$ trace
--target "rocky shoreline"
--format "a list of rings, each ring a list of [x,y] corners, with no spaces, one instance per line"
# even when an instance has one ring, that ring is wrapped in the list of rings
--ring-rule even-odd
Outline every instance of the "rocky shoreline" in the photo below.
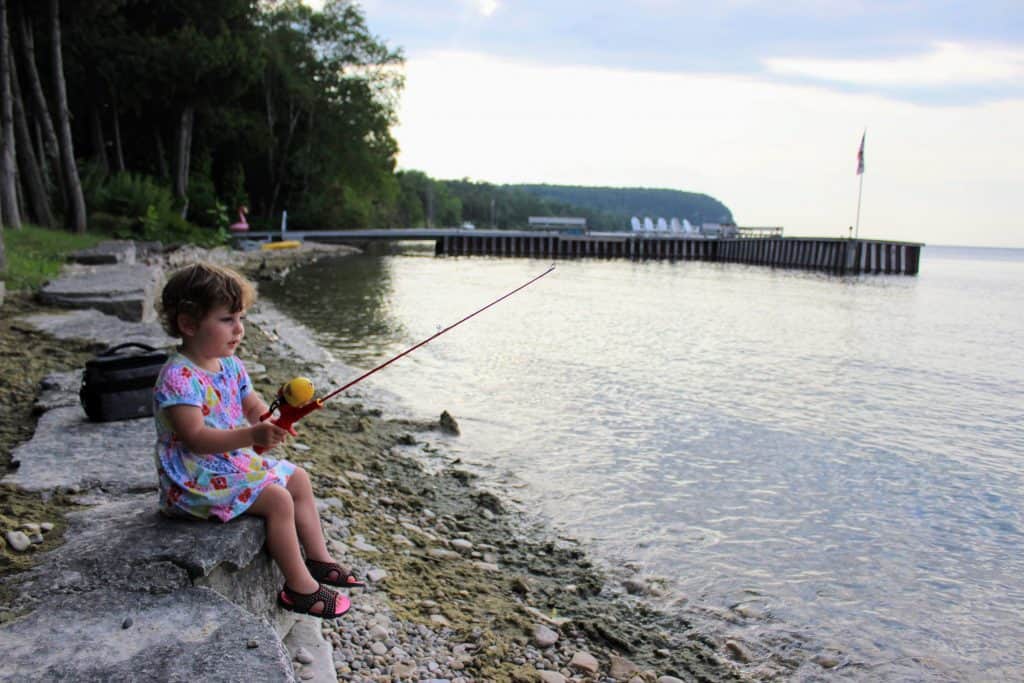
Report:
[[[341,397],[299,423],[300,433],[280,454],[309,469],[332,551],[371,580],[368,589],[352,591],[353,609],[341,619],[321,624],[321,633],[333,646],[333,673],[338,680],[537,681],[557,682],[566,680],[654,682],[739,680],[738,670],[726,657],[743,656],[705,638],[682,619],[654,609],[644,593],[653,589],[636,580],[625,585],[589,560],[585,549],[536,525],[497,496],[479,488],[457,460],[446,458],[440,467],[424,468],[416,453],[436,453],[433,442],[457,426],[443,420],[428,423],[392,418],[364,405],[355,394]],[[298,345],[308,335],[278,333],[295,326],[264,302],[250,316],[252,323],[239,354],[251,366],[255,387],[268,398],[282,381],[299,374],[311,376],[319,386],[335,385],[346,370],[317,347]],[[84,343],[58,342],[15,321],[39,309],[32,301],[8,296],[0,329],[0,371],[16,373],[1,388],[30,395],[46,372],[77,369],[94,349]],[[3,546],[2,576],[26,571],[40,552],[59,548],[64,539],[66,513],[80,508],[72,495],[37,496],[14,490],[0,481],[0,521],[6,531],[26,522],[54,524],[41,543],[21,554]],[[279,274],[311,253],[278,254],[276,263],[221,253],[213,258],[241,267],[257,280]],[[10,468],[10,449],[30,436],[31,415],[21,411],[0,433],[0,467]],[[293,653],[296,678],[316,679],[312,654],[299,647]],[[164,261],[169,269],[196,256],[185,251]],[[14,597],[5,593],[0,600],[10,611]]]

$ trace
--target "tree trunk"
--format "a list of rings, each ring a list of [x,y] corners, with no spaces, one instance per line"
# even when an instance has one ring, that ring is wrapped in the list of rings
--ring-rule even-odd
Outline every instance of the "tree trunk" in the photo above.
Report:
[[[125,171],[125,167],[122,143],[119,119],[119,112],[117,95],[115,90],[112,94],[113,129],[114,143],[114,157],[116,171],[122,173]]]
[[[37,224],[49,227],[55,226],[49,196],[32,140],[27,118],[17,68],[11,68],[11,85],[15,124],[16,156],[20,171],[28,196],[28,205],[31,210],[31,218]],[[14,63],[13,48],[10,52],[12,66]]]
[[[105,177],[109,172],[109,163],[106,151],[106,144],[103,131],[102,119],[99,107],[94,101],[90,107],[90,131],[92,140],[93,152],[94,158],[102,169]],[[94,87],[93,92],[97,92]]]
[[[185,200],[187,195],[191,144],[195,110],[191,105],[184,108],[181,114],[175,136],[175,141],[172,185],[174,194],[178,199]]]
[[[154,134],[157,156],[159,167],[160,177],[165,180],[169,178],[169,171],[166,153],[161,132],[159,126],[154,127]]]
[[[39,156],[48,160],[43,169],[48,188],[54,188],[54,175],[60,187],[61,196],[66,196],[65,184],[61,175],[59,144],[36,64],[35,58],[33,33],[23,12],[17,12],[18,32],[23,64],[28,81],[28,93],[34,112],[33,120],[40,128],[42,136],[42,149]]]
[[[86,229],[86,209],[80,180],[75,160],[62,58],[59,0],[50,0],[51,36],[51,45],[54,86],[57,108],[62,173],[67,191],[67,198],[65,204],[65,225],[76,233],[84,233]]]
[[[276,208],[277,203],[286,169],[286,164],[288,157],[288,153],[293,135],[301,116],[301,111],[298,107],[294,106],[294,102],[290,100],[289,105],[289,124],[283,147],[279,156],[278,167],[275,172],[273,178],[273,188],[269,207],[268,208],[268,216],[272,216]]]
[[[3,221],[15,229],[21,229],[21,220],[16,181],[15,146],[11,81],[11,66],[7,17],[7,0],[0,0],[0,117],[2,132],[0,142],[0,208],[2,208]]]

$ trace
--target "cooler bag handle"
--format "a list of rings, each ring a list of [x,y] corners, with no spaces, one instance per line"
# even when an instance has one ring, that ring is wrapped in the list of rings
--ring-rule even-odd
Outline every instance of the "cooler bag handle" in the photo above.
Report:
[[[155,352],[157,349],[147,344],[139,342],[127,342],[111,347],[97,355],[100,356],[108,356],[115,355],[120,351],[124,349],[134,347],[149,352]]]

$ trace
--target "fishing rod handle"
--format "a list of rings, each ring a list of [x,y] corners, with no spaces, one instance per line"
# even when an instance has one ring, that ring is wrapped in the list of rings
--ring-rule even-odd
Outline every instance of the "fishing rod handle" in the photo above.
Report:
[[[315,399],[298,408],[286,403],[276,406],[280,416],[270,421],[274,424],[281,428],[286,430],[293,436],[297,436],[297,432],[293,429],[293,424],[310,413],[323,407],[323,401],[320,399]],[[262,454],[268,450],[266,447],[257,445],[253,447],[256,454]],[[268,411],[260,417],[260,421],[265,421],[271,417],[273,411]]]

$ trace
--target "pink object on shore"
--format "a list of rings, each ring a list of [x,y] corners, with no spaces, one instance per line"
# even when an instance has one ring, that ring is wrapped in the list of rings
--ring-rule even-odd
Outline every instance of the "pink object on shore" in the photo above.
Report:
[[[238,211],[239,221],[230,225],[229,229],[234,232],[243,232],[249,230],[249,226],[246,220],[247,207],[243,206],[240,206]]]

